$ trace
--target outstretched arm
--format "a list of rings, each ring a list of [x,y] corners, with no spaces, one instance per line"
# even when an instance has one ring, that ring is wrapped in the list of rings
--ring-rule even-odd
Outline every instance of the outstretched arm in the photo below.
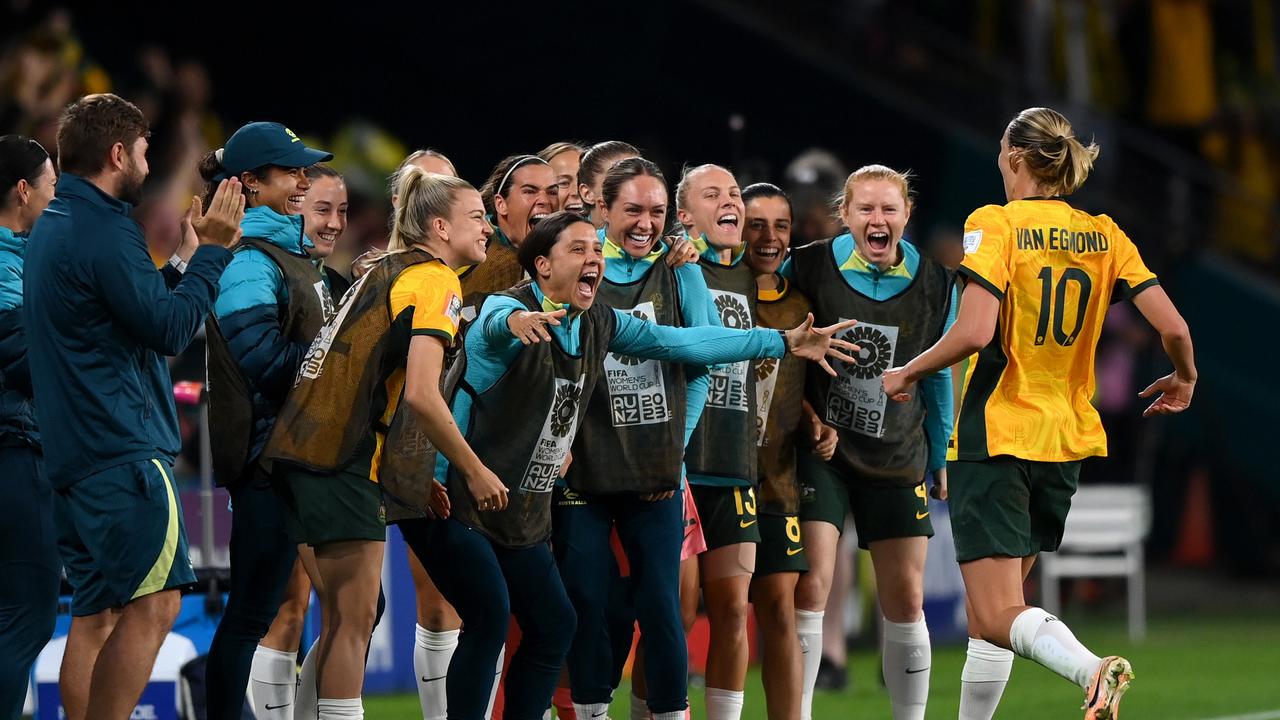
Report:
[[[1163,347],[1174,366],[1174,372],[1158,379],[1140,393],[1140,397],[1146,398],[1159,393],[1156,399],[1143,413],[1145,418],[1155,414],[1169,414],[1181,412],[1189,407],[1198,376],[1194,361],[1193,345],[1188,326],[1163,289],[1157,285],[1153,285],[1132,298],[1135,306],[1160,335]]]

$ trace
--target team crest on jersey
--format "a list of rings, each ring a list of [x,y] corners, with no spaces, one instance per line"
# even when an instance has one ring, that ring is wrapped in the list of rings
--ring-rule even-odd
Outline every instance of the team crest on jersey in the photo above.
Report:
[[[519,483],[520,490],[539,493],[552,491],[576,434],[579,406],[586,378],[584,374],[576,381],[560,378],[555,378],[555,389],[552,405],[548,413],[529,462]]]
[[[983,229],[978,229],[968,232],[963,235],[963,246],[965,254],[973,254],[977,252],[982,241],[983,233]]]

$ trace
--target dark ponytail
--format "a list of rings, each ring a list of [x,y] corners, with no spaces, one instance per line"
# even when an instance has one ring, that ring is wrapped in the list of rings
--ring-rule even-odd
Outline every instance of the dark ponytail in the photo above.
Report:
[[[50,159],[46,150],[36,141],[28,137],[17,135],[5,135],[0,138],[0,207],[7,205],[10,190],[14,188],[20,180],[24,180],[29,184],[35,184],[41,175],[45,164]]]

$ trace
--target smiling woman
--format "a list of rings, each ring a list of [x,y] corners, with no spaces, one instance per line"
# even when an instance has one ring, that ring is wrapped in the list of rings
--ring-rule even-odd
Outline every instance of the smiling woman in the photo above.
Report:
[[[509,614],[519,616],[523,637],[506,680],[506,714],[513,717],[538,717],[548,705],[575,628],[575,616],[546,542],[551,533],[551,495],[610,353],[701,365],[783,355],[789,346],[796,355],[821,362],[831,346],[849,347],[829,338],[840,327],[813,329],[807,324],[781,334],[775,331],[664,327],[596,302],[605,267],[604,250],[593,226],[580,216],[558,211],[539,222],[520,246],[519,260],[534,282],[489,297],[475,322],[467,328],[463,352],[450,376],[455,384],[447,390],[454,419],[509,492],[511,506],[505,510],[471,488],[467,470],[441,457],[436,466],[436,478],[447,484],[452,514],[446,521],[433,523],[429,545],[436,550],[423,559],[429,572],[466,627],[449,669],[448,702],[450,716],[482,718],[493,680],[492,670],[505,640]],[[659,715],[662,720],[681,716],[682,709]]]

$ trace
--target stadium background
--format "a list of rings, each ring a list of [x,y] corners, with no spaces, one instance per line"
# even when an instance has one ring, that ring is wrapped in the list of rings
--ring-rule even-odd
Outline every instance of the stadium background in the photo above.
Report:
[[[57,110],[81,93],[111,89],[139,103],[153,121],[152,174],[139,214],[158,259],[167,258],[176,242],[176,219],[194,187],[194,160],[246,120],[279,119],[316,146],[332,150],[352,192],[351,223],[343,240],[349,257],[386,239],[385,177],[408,149],[440,148],[477,185],[500,156],[536,150],[555,140],[628,139],[661,165],[673,182],[682,163],[719,162],[734,168],[741,183],[771,180],[791,190],[797,202],[797,243],[835,233],[827,201],[849,170],[872,161],[914,170],[919,201],[907,235],[943,258],[956,255],[963,218],[973,207],[1003,200],[994,154],[1005,122],[1019,108],[1043,103],[1059,108],[1104,147],[1097,171],[1077,200],[1088,209],[1109,212],[1129,232],[1193,326],[1202,377],[1192,411],[1178,418],[1141,422],[1135,393],[1166,366],[1153,335],[1129,307],[1116,306],[1100,349],[1098,402],[1111,438],[1112,457],[1089,463],[1085,482],[1138,483],[1150,488],[1154,512],[1147,548],[1153,627],[1146,643],[1131,647],[1123,636],[1123,583],[1086,582],[1067,585],[1067,617],[1080,616],[1083,639],[1131,651],[1140,674],[1131,717],[1198,717],[1280,709],[1280,692],[1271,674],[1252,670],[1280,667],[1280,487],[1270,455],[1280,423],[1280,391],[1271,380],[1280,302],[1280,11],[1271,0],[1026,0],[771,2],[767,0],[573,4],[366,3],[288,7],[105,3],[65,6],[9,0],[0,15],[0,131],[32,134],[52,150]],[[870,640],[854,656],[852,694],[825,696],[829,713],[856,709],[860,718],[887,714]],[[1020,666],[1001,712],[1007,717],[1036,717],[1041,697],[1069,697],[1071,690],[1039,670]],[[200,544],[197,410],[185,415],[184,499],[193,545]],[[930,716],[952,715],[961,652],[939,651]],[[174,379],[203,377],[201,346],[175,360]],[[746,717],[763,716],[759,684],[751,684]],[[225,535],[224,502],[213,524]]]

